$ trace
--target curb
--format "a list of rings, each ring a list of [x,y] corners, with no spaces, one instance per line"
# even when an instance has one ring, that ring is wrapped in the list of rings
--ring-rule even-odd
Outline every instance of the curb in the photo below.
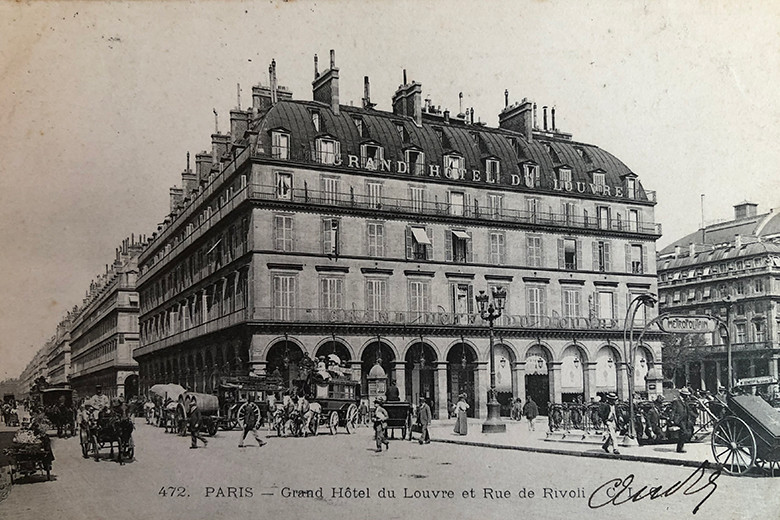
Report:
[[[700,467],[704,461],[699,461],[683,460],[666,458],[624,454],[622,453],[617,455],[604,453],[575,451],[562,449],[533,447],[512,445],[495,444],[480,442],[472,442],[448,439],[439,439],[431,438],[432,442],[497,449],[570,456],[639,462],[688,467]]]

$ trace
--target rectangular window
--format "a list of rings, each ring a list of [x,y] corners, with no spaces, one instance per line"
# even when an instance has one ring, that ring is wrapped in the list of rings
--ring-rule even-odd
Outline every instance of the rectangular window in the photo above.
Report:
[[[417,186],[410,186],[409,191],[410,195],[411,207],[412,212],[418,213],[422,213],[425,208],[425,188]]]
[[[406,240],[407,248],[407,258],[417,260],[433,260],[433,246],[431,236],[423,226],[409,226],[407,229],[407,236]]]
[[[490,159],[486,159],[486,179],[488,183],[498,183],[500,174],[500,162],[496,160]]]
[[[405,152],[406,156],[406,161],[408,165],[409,173],[416,175],[425,175],[424,155],[422,152],[414,150],[408,150]]]
[[[640,274],[644,273],[643,256],[643,246],[634,244],[630,246],[630,272],[636,274]]]
[[[376,182],[367,182],[366,185],[367,198],[369,207],[377,209],[381,208],[382,203],[383,187],[382,183]]]
[[[533,197],[527,197],[526,200],[526,211],[531,222],[537,222],[541,216],[541,199]]]
[[[472,247],[470,234],[462,230],[452,230],[450,235],[452,243],[451,252],[451,261],[458,263],[466,263],[472,261]]]
[[[284,172],[276,172],[276,199],[290,200],[292,197],[292,174]]]
[[[532,188],[540,186],[540,171],[537,165],[524,164],[524,171],[525,183],[526,187]]]
[[[294,319],[293,313],[296,303],[296,280],[295,276],[289,275],[273,275],[273,296],[272,300],[274,304],[274,315],[275,319],[286,320]]]
[[[321,303],[320,307],[325,310],[339,310],[343,309],[343,278],[336,278],[326,277],[320,279],[321,295]]]
[[[387,280],[382,279],[366,279],[366,310],[370,311],[373,315],[373,319],[377,319],[377,315],[378,313],[386,310]]]
[[[602,190],[605,184],[606,184],[605,173],[601,172],[594,172],[593,175],[593,183]]]
[[[696,297],[696,289],[689,289],[688,292],[688,300],[691,301],[695,301]]]
[[[763,322],[757,321],[754,324],[755,342],[762,342],[766,341],[766,328]]]
[[[383,158],[383,149],[381,146],[368,144],[361,145],[361,162],[363,167],[369,169],[374,170],[378,169]]]
[[[562,202],[562,209],[564,221],[565,225],[572,225],[576,214],[576,205],[572,202]]]
[[[606,206],[597,206],[598,225],[600,229],[610,229],[611,225],[610,208]]]
[[[703,290],[702,294],[702,298],[705,299],[709,299],[711,296],[711,288],[709,287],[705,287]]]
[[[610,291],[599,291],[595,302],[596,308],[596,314],[599,319],[615,319],[614,297],[614,293]]]
[[[631,178],[627,178],[626,181],[626,189],[627,197],[630,199],[635,199],[636,197],[636,184],[635,179]]]
[[[340,195],[340,178],[323,176],[321,179],[321,183],[322,203],[328,205],[335,205],[338,203]]]
[[[490,262],[494,265],[501,265],[505,264],[505,232],[490,232]]]
[[[572,173],[570,169],[562,168],[558,170],[558,176],[559,184],[562,186],[567,184],[571,184],[572,180]]]
[[[545,295],[545,288],[541,286],[527,286],[526,291],[528,315],[532,317],[539,317],[546,316]]]
[[[468,323],[469,317],[474,311],[474,301],[473,288],[471,284],[451,284],[452,306],[452,310],[455,315],[454,323]]]
[[[289,135],[283,133],[277,132],[272,132],[272,157],[278,159],[289,159]]]
[[[637,232],[640,228],[640,217],[639,210],[632,209],[628,211],[629,219],[629,231]]]
[[[736,342],[739,343],[745,343],[746,341],[746,325],[743,323],[737,323],[736,326]]]
[[[762,279],[756,279],[754,282],[754,292],[757,293],[762,293],[764,290],[764,283]]]
[[[675,291],[673,294],[673,302],[677,303],[681,301],[681,292],[679,291]]]
[[[581,292],[577,289],[563,289],[563,316],[570,318],[581,317],[580,308]]]
[[[462,192],[449,192],[450,202],[450,214],[453,215],[463,216],[464,214],[465,194]]]
[[[409,281],[409,309],[412,314],[411,318],[413,319],[420,318],[422,314],[429,312],[430,305],[429,286],[429,282],[425,281]]]
[[[384,222],[367,222],[367,229],[368,256],[376,258],[384,257],[385,253],[384,240]]]
[[[578,269],[578,263],[577,259],[578,255],[577,241],[574,239],[559,239],[559,243],[561,246],[560,252],[562,260],[562,269],[573,270]]]
[[[322,164],[330,165],[334,165],[340,162],[340,143],[332,139],[327,139],[321,138],[316,141],[317,145],[317,161]]]
[[[339,219],[333,218],[326,218],[322,220],[322,242],[323,254],[330,255],[338,255],[340,251],[340,232],[340,224]]]
[[[464,170],[464,161],[463,157],[452,155],[448,155],[444,157],[444,171],[445,177],[453,179],[458,179],[462,178],[462,174]]]
[[[611,243],[608,241],[597,241],[593,243],[594,245],[594,259],[593,269],[602,272],[607,272],[611,271]]]
[[[488,194],[487,198],[488,204],[488,210],[490,215],[494,217],[499,217],[502,215],[503,207],[503,195],[497,194]]]
[[[543,258],[542,255],[542,238],[539,236],[528,236],[526,241],[527,243],[527,263],[529,267],[541,267]]]
[[[274,222],[275,227],[274,234],[274,249],[277,251],[284,251],[286,252],[293,251],[293,215],[276,215]]]
[[[736,286],[736,294],[738,295],[742,295],[745,293],[744,284],[744,283],[740,281],[735,284]]]

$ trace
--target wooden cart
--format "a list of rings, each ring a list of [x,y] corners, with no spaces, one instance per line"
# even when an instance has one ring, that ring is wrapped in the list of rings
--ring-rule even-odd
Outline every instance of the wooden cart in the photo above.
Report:
[[[10,472],[12,484],[21,477],[32,475],[40,471],[46,474],[46,480],[51,480],[52,461],[53,459],[50,444],[41,441],[41,443],[31,444],[14,443],[11,447],[6,449],[6,453],[11,460]]]
[[[395,401],[385,401],[382,405],[388,413],[387,429],[390,436],[394,438],[395,429],[401,429],[401,440],[405,439],[408,431],[411,441],[412,411],[412,403]]]

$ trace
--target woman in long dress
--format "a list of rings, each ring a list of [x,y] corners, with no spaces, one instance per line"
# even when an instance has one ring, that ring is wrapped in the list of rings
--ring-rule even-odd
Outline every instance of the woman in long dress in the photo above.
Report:
[[[456,417],[454,432],[461,435],[467,435],[468,430],[467,419],[467,411],[470,407],[466,401],[466,394],[460,394],[459,399],[455,407]]]

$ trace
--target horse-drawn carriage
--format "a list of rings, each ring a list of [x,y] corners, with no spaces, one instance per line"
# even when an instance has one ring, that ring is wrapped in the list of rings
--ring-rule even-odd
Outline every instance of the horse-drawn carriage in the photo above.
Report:
[[[134,445],[132,434],[134,427],[132,420],[113,411],[108,412],[100,411],[97,416],[93,415],[82,417],[80,428],[80,441],[83,458],[88,458],[91,454],[96,461],[100,461],[100,449],[110,448],[109,456],[113,458],[115,444],[117,451],[117,461],[121,464],[134,458]]]
[[[68,437],[76,434],[76,427],[75,410],[73,404],[73,399],[74,391],[68,387],[51,387],[40,390],[40,401],[46,418],[57,431],[58,437]]]
[[[248,408],[255,408],[255,415],[257,419],[256,428],[270,420],[271,411],[268,402],[268,395],[276,393],[283,389],[281,378],[248,376],[230,377],[221,379],[217,387],[217,395],[219,403],[219,426],[228,431],[238,426],[243,427]]]

